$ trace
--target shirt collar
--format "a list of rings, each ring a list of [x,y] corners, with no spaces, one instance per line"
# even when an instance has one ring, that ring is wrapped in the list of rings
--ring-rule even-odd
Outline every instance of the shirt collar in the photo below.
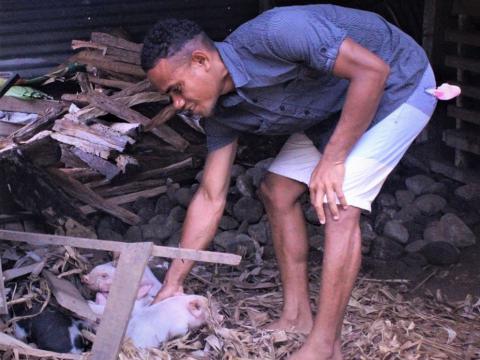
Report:
[[[243,63],[238,54],[235,50],[232,45],[226,42],[215,42],[214,44],[218,51],[222,60],[230,74],[232,78],[234,84],[237,89],[247,84],[250,79],[249,75],[246,71]]]

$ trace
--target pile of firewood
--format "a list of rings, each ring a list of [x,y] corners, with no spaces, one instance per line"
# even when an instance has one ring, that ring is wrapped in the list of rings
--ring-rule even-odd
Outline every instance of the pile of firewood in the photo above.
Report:
[[[90,41],[72,40],[72,48],[80,50],[64,64],[42,79],[43,88],[73,83],[78,91],[63,92],[58,100],[22,100],[9,96],[0,97],[0,111],[35,113],[39,115],[34,121],[22,126],[0,123],[0,128],[12,132],[0,139],[0,190],[8,190],[17,204],[25,210],[44,217],[48,223],[68,233],[67,224],[75,224],[74,228],[89,228],[88,214],[101,210],[131,225],[139,223],[141,218],[119,205],[135,201],[140,197],[154,197],[166,191],[165,181],[169,175],[175,181],[189,178],[184,169],[194,168],[194,157],[203,154],[202,135],[192,123],[175,121],[177,131],[164,123],[175,116],[175,111],[169,103],[169,97],[156,91],[151,86],[139,64],[141,45],[113,35],[93,32]],[[68,74],[72,68],[76,70],[73,76]]]

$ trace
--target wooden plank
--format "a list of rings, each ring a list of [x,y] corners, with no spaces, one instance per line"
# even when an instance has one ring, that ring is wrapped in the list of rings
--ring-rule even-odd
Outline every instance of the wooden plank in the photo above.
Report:
[[[110,47],[114,47],[134,52],[138,53],[141,52],[143,45],[139,43],[135,43],[115,36],[105,33],[99,32],[91,32],[91,40],[96,43]]]
[[[457,56],[446,56],[445,59],[445,65],[458,69],[463,70],[471,71],[476,73],[480,73],[480,60],[473,59],[469,58],[465,58]]]
[[[0,230],[0,239],[13,241],[24,242],[36,245],[60,245],[58,246],[68,245],[74,247],[107,251],[121,252],[128,243],[115,241],[54,235],[3,230]],[[237,255],[233,254],[181,248],[173,248],[162,246],[153,246],[152,255],[160,257],[185,259],[189,260],[210,262],[231,265],[239,265],[241,257]]]
[[[140,191],[128,194],[110,198],[106,199],[110,204],[120,205],[130,203],[135,201],[141,197],[147,198],[154,197],[166,192],[167,189],[166,186],[161,186],[156,188]],[[86,215],[93,213],[97,211],[94,207],[86,205],[88,206],[83,206],[79,209]]]
[[[464,97],[468,97],[480,100],[480,86],[474,86],[470,84],[466,84],[461,82],[452,81],[452,83],[461,87],[461,91],[462,91],[461,95]]]
[[[89,188],[78,181],[72,178],[55,168],[49,168],[48,172],[53,175],[65,192],[86,203],[93,207],[106,212],[131,225],[135,225],[141,222],[141,218],[135,214],[104,199]]]
[[[7,303],[5,294],[4,277],[2,270],[2,266],[1,257],[0,260],[0,315],[8,314]]]
[[[89,141],[72,136],[61,134],[63,133],[53,132],[50,136],[57,141],[65,144],[72,145],[80,149],[85,152],[93,154],[100,157],[104,159],[108,159],[111,154],[111,149],[102,145],[93,143]]]
[[[165,185],[166,179],[150,179],[152,180],[138,181],[132,181],[122,185],[114,186],[103,187],[95,189],[96,193],[105,198],[117,196],[122,194],[126,194],[153,188],[158,186]]]
[[[470,110],[463,108],[458,107],[454,105],[449,105],[447,109],[447,115],[468,122],[473,124],[480,125],[480,111]]]
[[[106,56],[90,51],[85,50],[73,56],[72,56],[71,60],[79,62],[83,64],[87,64],[98,68],[107,70],[122,74],[132,75],[137,78],[145,78],[146,75],[142,68],[138,65],[130,64],[117,61],[113,61]]]
[[[128,87],[133,85],[133,83],[126,82],[126,81],[98,78],[93,76],[88,77],[91,83],[113,88],[122,89],[128,88]]]
[[[63,307],[73,312],[80,317],[87,320],[96,321],[98,317],[90,308],[86,300],[82,296],[76,287],[70,282],[64,279],[58,278],[48,270],[43,270],[42,274],[50,285],[50,288],[58,303]]]
[[[120,172],[120,169],[116,166],[108,161],[105,160],[100,157],[84,152],[77,148],[72,148],[72,153],[84,162],[89,165],[89,167],[96,170],[100,173],[104,175],[106,179],[110,180],[117,176]]]
[[[12,123],[7,122],[3,121],[0,121],[0,136],[2,137],[6,137],[10,135],[14,132],[23,127],[23,125]]]
[[[0,98],[0,110],[4,111],[21,112],[40,114],[45,114],[49,109],[54,108],[62,108],[64,104],[62,102],[50,100],[21,100],[17,98],[9,96],[4,96]]]
[[[466,184],[473,183],[480,184],[480,172],[470,169],[460,169],[450,164],[443,161],[434,160],[430,160],[430,169],[434,172],[438,173],[455,180]]]
[[[193,158],[189,156],[189,158],[174,164],[161,168],[149,170],[143,172],[137,175],[134,180],[145,180],[155,178],[163,177],[171,175],[180,171],[193,168]]]
[[[107,302],[105,310],[100,323],[92,349],[92,360],[116,360],[121,347],[122,342],[133,306],[144,271],[152,251],[153,243],[133,243],[125,246],[121,253],[116,271]]]
[[[140,52],[136,52],[118,48],[114,47],[108,47],[107,50],[106,54],[111,56],[115,58],[119,61],[138,65],[141,65],[141,59]]]
[[[20,267],[7,270],[4,273],[4,280],[7,281],[32,273],[32,272],[38,274],[42,271],[45,264],[44,260],[33,264]]]
[[[450,129],[444,131],[442,136],[443,140],[447,145],[456,149],[480,155],[480,136],[467,130],[457,129]]]
[[[445,40],[458,43],[480,47],[480,31],[466,31],[450,29],[445,30]]]

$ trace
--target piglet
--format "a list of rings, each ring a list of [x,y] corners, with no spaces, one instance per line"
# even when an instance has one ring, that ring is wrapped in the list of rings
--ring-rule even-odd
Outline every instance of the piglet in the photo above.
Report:
[[[113,282],[114,275],[116,269],[112,262],[107,262],[109,263],[102,264],[95,267],[87,274],[82,276],[81,279],[89,289],[103,293],[108,293]],[[157,279],[148,266],[146,266],[137,295],[137,299],[143,298],[147,295],[152,298],[158,293],[162,286],[161,282]]]
[[[197,328],[205,324],[209,315],[208,299],[198,295],[178,295],[166,299],[156,304],[139,309],[131,318],[126,331],[126,336],[130,337],[136,347],[143,348],[156,347],[165,341],[177,336],[182,336],[192,329]]]

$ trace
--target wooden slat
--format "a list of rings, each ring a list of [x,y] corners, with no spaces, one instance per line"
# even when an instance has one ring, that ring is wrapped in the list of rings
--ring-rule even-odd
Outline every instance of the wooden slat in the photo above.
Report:
[[[475,32],[462,31],[458,30],[449,29],[445,31],[445,40],[458,43],[480,47],[480,32],[477,31]]]
[[[124,250],[121,254],[107,302],[106,307],[101,320],[92,349],[92,360],[116,360],[119,352],[129,319],[142,277],[153,247],[152,243],[133,243],[125,246]]]
[[[4,283],[4,279],[2,270],[2,266],[1,257],[0,259],[0,315],[8,314],[7,304],[6,300]]]
[[[96,194],[97,193],[104,198],[108,198],[121,195],[122,194],[127,194],[157,187],[165,185],[166,179],[150,179],[152,180],[138,181],[132,181],[125,184],[116,186],[100,187],[95,189]]]
[[[447,109],[447,115],[473,124],[480,125],[480,111],[468,110],[464,108],[460,108],[455,106],[456,105],[449,105]]]
[[[465,58],[457,56],[446,56],[445,61],[445,65],[458,69],[463,70],[471,71],[476,73],[480,73],[480,60],[473,59],[469,58]]]
[[[78,199],[93,207],[104,211],[113,216],[114,216],[128,224],[135,225],[141,222],[141,218],[135,214],[104,199],[89,188],[78,181],[72,178],[55,168],[49,168],[48,170],[51,175],[55,176],[63,190]]]
[[[39,274],[43,268],[45,264],[45,261],[41,261],[33,264],[20,267],[7,270],[4,273],[4,280],[7,281],[11,280],[15,278],[20,277],[33,272],[37,274]]]
[[[461,88],[461,95],[464,97],[468,97],[480,100],[480,86],[474,86],[472,85],[459,82],[452,81],[451,83],[457,85]]]
[[[466,184],[473,183],[480,184],[480,172],[469,169],[460,169],[447,162],[443,161],[434,160],[430,160],[429,164],[430,168],[433,172],[441,174],[447,177]]]
[[[146,75],[142,68],[138,65],[130,64],[117,61],[113,61],[106,56],[103,56],[94,52],[84,50],[70,59],[81,63],[86,64],[102,69],[115,72],[117,73],[131,75],[137,78],[145,78]]]
[[[456,149],[480,155],[480,137],[479,135],[466,130],[459,130],[451,129],[443,131],[443,140],[447,145]]]
[[[14,97],[8,96],[4,96],[0,98],[0,110],[5,111],[22,112],[40,114],[45,114],[49,108],[63,108],[63,103],[58,101],[46,100],[21,100]]]
[[[91,40],[96,43],[110,47],[114,47],[130,51],[139,53],[142,49],[143,45],[139,43],[135,43],[115,36],[105,33],[99,32],[91,32]]]
[[[108,251],[121,252],[128,243],[115,241],[63,236],[15,231],[0,230],[0,239],[14,241],[24,242],[36,245],[44,245],[48,244],[61,246],[66,245],[82,248]],[[154,246],[152,253],[154,256],[170,258],[177,258],[196,261],[210,262],[229,265],[238,265],[241,260],[240,256],[228,253],[223,253],[199,250],[166,247],[162,246]]]

